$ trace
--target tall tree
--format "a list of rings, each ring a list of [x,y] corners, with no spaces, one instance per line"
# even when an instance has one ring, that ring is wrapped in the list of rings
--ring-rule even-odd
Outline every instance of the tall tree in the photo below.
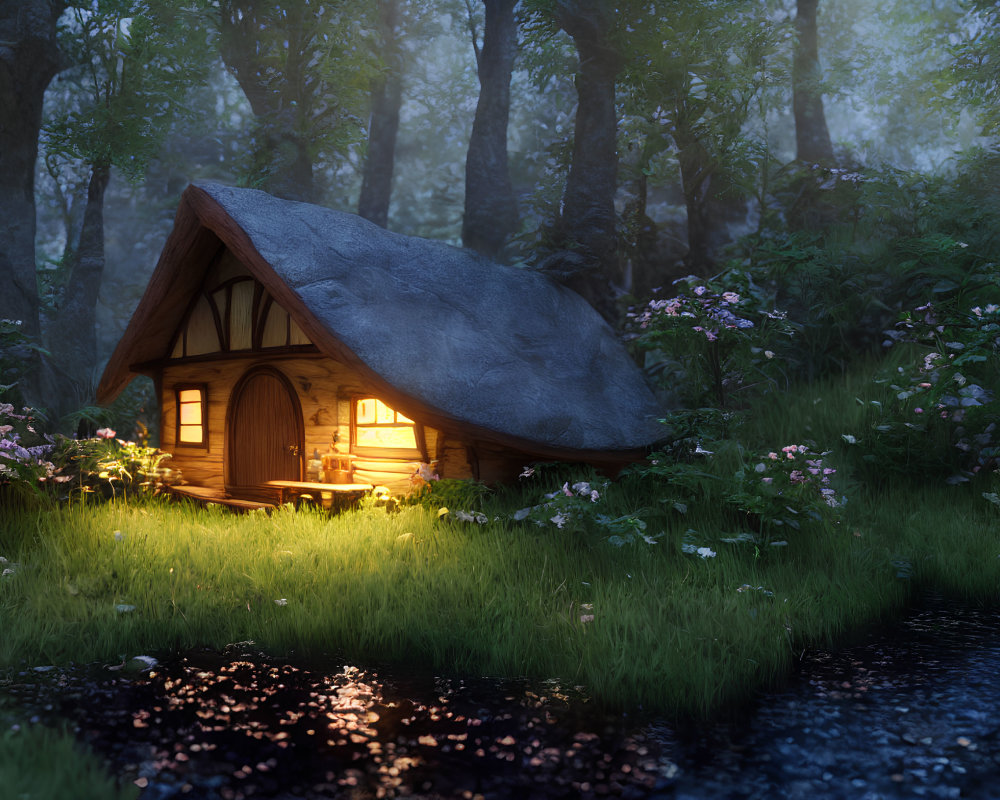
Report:
[[[34,182],[44,95],[47,86],[60,67],[61,55],[57,43],[57,21],[66,5],[62,0],[0,0],[0,216],[3,232],[0,236],[0,282],[4,287],[0,294],[0,317],[22,321],[22,331],[31,336],[39,334],[38,300],[35,271],[35,211]]]
[[[777,45],[777,34],[760,7],[737,0],[695,0],[648,17],[629,39],[628,58],[621,78],[622,92],[637,142],[639,186],[644,189],[647,176],[658,173],[659,180],[679,181],[685,204],[688,251],[684,259],[685,271],[706,275],[712,273],[728,217],[744,215],[746,189],[760,176],[762,143],[747,127],[769,75],[768,59]],[[674,166],[673,175],[664,174],[668,165]],[[662,284],[665,275],[653,283]]]
[[[810,164],[830,164],[833,160],[833,149],[825,115],[822,94],[822,72],[819,59],[818,40],[818,9],[820,0],[797,0],[795,24],[797,36],[793,66],[793,108],[796,138],[796,156],[799,161]]]
[[[382,69],[373,81],[371,96],[371,111],[368,132],[368,143],[358,205],[358,214],[382,227],[387,227],[395,157],[395,152],[402,101],[402,52],[400,40],[400,0],[378,0],[378,29],[375,41],[383,63]]]
[[[89,0],[76,3],[60,22],[60,39],[69,64],[63,79],[72,86],[45,126],[44,137],[48,164],[61,159],[66,169],[82,168],[88,171],[86,201],[78,241],[67,249],[66,278],[44,333],[51,359],[47,400],[59,416],[91,402],[97,361],[96,306],[104,272],[104,198],[114,167],[131,179],[138,179],[158,150],[172,117],[181,110],[186,87],[202,78],[204,65],[197,54],[206,52],[205,42],[197,42],[194,31],[207,29],[179,6],[135,0]]]
[[[314,168],[317,160],[329,159],[361,139],[373,72],[377,66],[366,48],[358,44],[375,27],[368,18],[372,8],[363,0],[219,0],[222,57],[242,88],[258,122],[250,146],[250,181],[280,196],[303,201],[318,201],[320,192],[315,183]]]
[[[478,41],[471,1],[467,0],[473,44],[476,60],[480,91],[466,159],[465,196],[462,236],[463,245],[493,257],[500,255],[508,238],[517,229],[518,213],[509,171],[507,142],[510,105],[510,84],[517,47],[517,26],[514,11],[519,0],[485,0],[485,21],[481,48]]]
[[[621,278],[617,255],[615,196],[617,176],[617,117],[615,105],[616,78],[621,64],[621,57],[615,40],[618,11],[609,0],[531,0],[525,3],[531,33],[535,39],[549,38],[561,29],[572,39],[577,55],[575,86],[577,98],[571,158],[558,214],[549,233],[549,254],[540,261],[539,268],[553,275],[578,292],[609,321],[617,321],[613,284]]]

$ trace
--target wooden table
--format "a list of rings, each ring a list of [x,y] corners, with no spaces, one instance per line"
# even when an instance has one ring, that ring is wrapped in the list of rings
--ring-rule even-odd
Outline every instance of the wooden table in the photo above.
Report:
[[[338,498],[347,501],[359,498],[374,488],[373,484],[363,483],[325,483],[302,481],[272,480],[265,483],[266,487],[278,490],[279,498],[279,504],[299,499],[304,495],[313,495],[315,499],[321,499],[324,494],[330,494],[332,506],[339,506]]]

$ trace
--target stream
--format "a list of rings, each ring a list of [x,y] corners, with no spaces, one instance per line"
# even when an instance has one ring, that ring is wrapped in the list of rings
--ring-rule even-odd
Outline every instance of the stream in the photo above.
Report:
[[[902,620],[838,652],[808,652],[784,689],[762,695],[739,721],[675,729],[668,725],[592,714],[580,692],[549,683],[384,676],[352,667],[314,672],[262,655],[246,642],[221,652],[193,652],[134,674],[105,666],[39,668],[14,675],[0,685],[3,694],[37,724],[65,717],[122,780],[139,786],[141,800],[216,800],[416,797],[467,800],[611,797],[689,800],[943,798],[1000,799],[1000,613],[929,598]]]

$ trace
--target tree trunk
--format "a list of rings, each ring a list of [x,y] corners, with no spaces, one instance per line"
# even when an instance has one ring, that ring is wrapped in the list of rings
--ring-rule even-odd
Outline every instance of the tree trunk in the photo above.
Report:
[[[712,176],[708,155],[699,141],[692,136],[685,136],[679,130],[674,137],[679,149],[678,158],[686,210],[688,251],[685,257],[685,266],[690,273],[705,276],[711,272],[712,260],[710,252],[710,242],[711,222],[708,217],[709,198]]]
[[[266,3],[258,9],[252,0],[220,0],[220,51],[226,65],[233,74],[248,100],[258,125],[256,140],[250,143],[254,162],[253,171],[265,190],[285,199],[313,202],[315,198],[313,159],[309,144],[302,135],[302,121],[313,98],[300,92],[304,84],[305,56],[296,37],[301,34],[302,15],[308,12],[302,5],[293,5],[285,18],[287,40],[284,44],[285,59],[280,80],[274,77],[274,53],[267,43],[262,43],[261,32],[276,8]]]
[[[797,0],[796,24],[797,38],[793,67],[793,110],[796,133],[797,160],[806,163],[833,163],[833,149],[825,116],[821,88],[821,73],[818,51],[818,36],[817,21],[819,0]]]
[[[467,154],[464,211],[462,237],[464,245],[492,257],[500,255],[509,236],[517,230],[518,214],[509,173],[507,143],[511,75],[517,48],[517,28],[514,13],[518,0],[485,0],[485,25],[482,50],[476,54],[480,92]]]
[[[612,284],[619,278],[614,201],[617,173],[615,81],[620,64],[619,55],[606,38],[614,19],[614,11],[605,0],[557,0],[555,10],[556,23],[573,38],[579,57],[579,66],[575,81],[578,98],[574,132],[572,159],[564,193],[559,230],[564,246],[581,258],[583,269],[567,282],[585,297],[607,320],[615,319]]]
[[[64,2],[40,0],[0,0],[0,219],[4,228],[0,240],[0,317],[22,321],[23,332],[36,338],[39,332],[38,301],[35,268],[35,216],[34,179],[44,91],[60,66],[60,54],[56,39],[56,23],[65,6]],[[30,381],[28,385],[21,387],[26,400],[35,400],[36,391]]]
[[[358,214],[383,228],[387,227],[392,186],[395,152],[402,99],[402,66],[397,34],[399,22],[399,0],[384,0],[380,5],[380,21],[382,26],[383,48],[386,70],[372,89],[372,105],[367,152],[358,206]]]
[[[47,347],[51,355],[48,392],[50,407],[57,418],[94,402],[97,360],[96,307],[105,267],[104,228],[103,206],[105,193],[110,177],[110,168],[107,164],[92,167],[79,243],[61,304],[46,335]]]

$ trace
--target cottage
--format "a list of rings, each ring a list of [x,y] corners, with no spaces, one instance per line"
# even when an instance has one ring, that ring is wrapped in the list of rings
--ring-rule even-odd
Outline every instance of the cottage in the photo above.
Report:
[[[660,436],[659,408],[643,377],[606,324],[578,295],[533,271],[498,265],[467,251],[440,243],[391,233],[353,215],[273,197],[263,192],[207,183],[189,186],[182,196],[175,223],[148,286],[99,383],[98,402],[109,403],[139,373],[153,377],[161,404],[161,448],[171,453],[186,482],[215,493],[254,499],[267,481],[317,479],[310,469],[312,457],[337,451],[340,481],[381,485],[404,492],[419,464],[430,464],[440,477],[474,478],[489,482],[513,478],[527,462],[545,460],[585,461],[611,470],[633,459]]]

